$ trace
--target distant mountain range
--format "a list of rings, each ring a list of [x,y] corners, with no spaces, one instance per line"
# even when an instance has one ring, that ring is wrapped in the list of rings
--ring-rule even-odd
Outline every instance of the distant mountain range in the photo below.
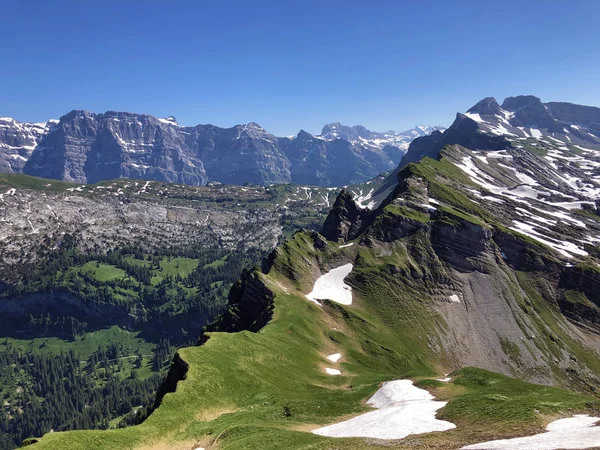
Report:
[[[390,131],[384,133],[374,132],[360,126],[349,127],[336,123],[325,125],[321,135],[313,135],[303,130],[293,137],[277,137],[255,123],[225,128],[208,125],[181,127],[173,117],[162,119],[150,115],[111,111],[101,114],[75,110],[56,120],[39,123],[22,123],[8,117],[0,117],[0,172],[18,173],[85,184],[122,177],[180,183],[201,186],[213,181],[229,184],[251,184],[293,183],[321,186],[338,186],[362,182],[396,167],[413,139],[444,128],[421,126],[401,133]]]

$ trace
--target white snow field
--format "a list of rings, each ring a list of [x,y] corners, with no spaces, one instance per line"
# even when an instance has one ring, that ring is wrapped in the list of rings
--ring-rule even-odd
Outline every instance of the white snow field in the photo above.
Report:
[[[341,371],[337,369],[327,368],[325,368],[325,372],[330,375],[341,375]]]
[[[447,402],[434,401],[434,397],[425,390],[415,387],[411,380],[397,380],[385,383],[366,403],[378,409],[339,423],[313,430],[314,434],[331,437],[362,437],[382,439],[401,439],[409,435],[449,430],[457,427],[449,422],[435,419],[436,411],[445,406]]]
[[[352,305],[352,298],[351,287],[342,282],[351,271],[354,266],[350,263],[331,270],[317,279],[313,288],[312,292],[306,295],[306,298],[320,305],[319,300],[323,300],[327,299],[345,305]]]
[[[485,449],[494,450],[540,450],[581,449],[596,448],[600,447],[600,426],[595,426],[596,422],[600,421],[600,417],[590,417],[587,415],[576,415],[570,418],[560,419],[550,423],[546,428],[546,432],[531,436],[499,440],[476,444],[463,447],[462,450],[481,450]]]
[[[339,353],[334,353],[336,354],[332,354],[328,356],[327,355],[327,359],[334,363],[338,361],[341,357],[341,354]]]

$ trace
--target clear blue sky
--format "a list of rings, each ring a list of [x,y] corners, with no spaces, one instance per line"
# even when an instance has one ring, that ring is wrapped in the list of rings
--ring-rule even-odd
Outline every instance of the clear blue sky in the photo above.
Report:
[[[563,101],[600,106],[600,1],[499,1],[430,1],[424,0],[362,1],[172,1],[0,0],[0,113],[26,122],[57,118],[75,108],[92,111],[123,110],[163,116],[174,115],[183,126],[210,123],[226,127],[254,120],[277,135],[295,134],[300,128],[318,133],[324,123],[334,121],[364,125],[375,130],[403,130],[419,123],[449,125],[457,111],[464,111],[485,96],[494,96],[500,101],[509,95],[534,94],[546,101]]]

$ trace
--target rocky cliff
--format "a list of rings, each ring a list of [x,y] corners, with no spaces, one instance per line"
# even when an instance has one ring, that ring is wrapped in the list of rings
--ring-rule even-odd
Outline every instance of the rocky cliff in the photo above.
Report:
[[[322,136],[314,136],[304,131],[293,137],[276,137],[254,122],[225,129],[208,124],[189,127],[180,126],[174,118],[160,119],[150,115],[109,111],[100,115],[75,109],[57,121],[35,124],[21,123],[10,118],[0,118],[0,171],[87,184],[109,179],[124,178],[151,180],[201,186],[210,181],[239,185],[247,183],[262,185],[285,183],[307,184],[321,186],[338,186],[363,182],[395,167],[413,138],[424,135],[435,128],[421,126],[404,133],[387,132],[383,134],[369,131],[362,127],[339,127],[350,130],[360,129],[362,133],[336,133],[333,126],[325,126]]]

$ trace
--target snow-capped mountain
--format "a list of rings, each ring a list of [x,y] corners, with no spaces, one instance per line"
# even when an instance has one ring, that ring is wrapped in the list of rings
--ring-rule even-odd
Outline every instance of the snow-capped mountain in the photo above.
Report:
[[[361,127],[352,127],[361,133],[360,137],[341,138],[325,136],[315,136],[303,131],[291,138],[277,137],[255,123],[225,128],[208,125],[186,127],[179,125],[174,117],[158,118],[150,115],[111,111],[99,114],[76,110],[64,115],[60,120],[36,124],[21,123],[11,118],[0,118],[0,172],[19,173],[80,183],[92,183],[121,177],[199,185],[214,181],[230,184],[250,183],[264,185],[275,183],[293,183],[323,186],[338,186],[363,182],[394,168],[403,156],[408,141],[429,130],[426,126],[404,133],[373,133]]]
[[[534,96],[508,97],[501,106],[492,98],[483,99],[464,114],[458,113],[455,121],[444,133],[436,132],[413,141],[399,166],[378,191],[373,193],[369,199],[374,205],[388,195],[397,186],[397,178],[409,165],[427,157],[449,163],[459,169],[453,180],[448,180],[456,196],[461,195],[472,204],[484,209],[507,229],[524,235],[555,250],[561,257],[568,258],[594,256],[599,258],[600,223],[600,108],[563,103],[543,103]],[[449,201],[430,192],[431,200],[426,203],[434,208]],[[446,177],[440,172],[437,176],[441,181]]]
[[[0,117],[0,172],[20,172],[43,136],[45,136],[58,121],[54,120],[38,123],[26,123],[17,121],[9,117]]]
[[[360,125],[352,126],[346,126],[337,122],[324,125],[320,136],[326,139],[343,139],[355,144],[361,144],[382,149],[387,146],[395,147],[401,150],[406,151],[411,142],[416,138],[428,135],[435,131],[444,131],[445,128],[438,126],[430,126],[420,125],[406,131],[398,132],[391,130],[384,132],[374,132]]]
[[[481,130],[496,135],[511,138],[523,138],[548,139],[555,142],[561,142],[567,145],[592,146],[600,148],[600,108],[557,102],[543,103],[535,96],[519,96],[506,98],[501,106],[492,98],[487,98],[479,102],[463,115],[478,123]]]

